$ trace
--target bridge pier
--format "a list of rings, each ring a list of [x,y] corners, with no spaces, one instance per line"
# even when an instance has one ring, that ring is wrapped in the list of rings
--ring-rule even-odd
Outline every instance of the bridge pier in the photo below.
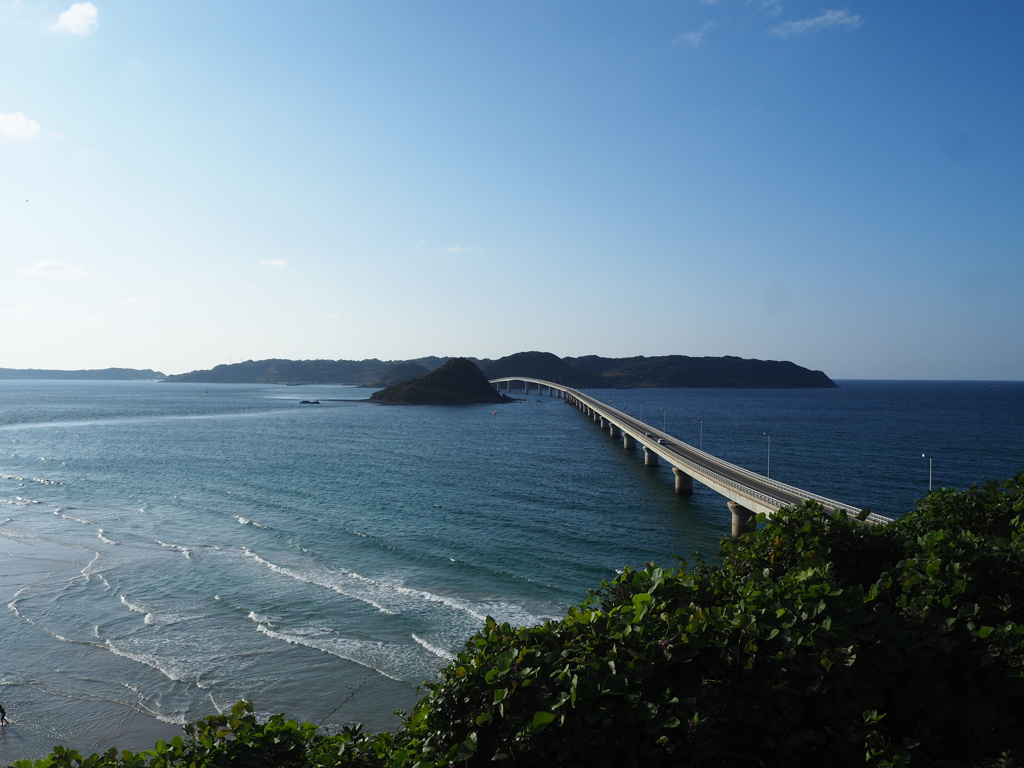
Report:
[[[644,454],[644,462],[645,466],[653,467],[659,465],[658,454],[645,445],[643,446]]]
[[[621,432],[617,425],[609,421],[609,433],[612,438],[616,438],[620,436]]]
[[[623,449],[636,449],[636,442],[634,438],[626,432],[622,433],[623,441]]]
[[[756,527],[756,522],[755,513],[734,501],[729,501],[727,505],[732,515],[732,537],[737,538],[748,532],[752,532]]]
[[[691,476],[677,467],[673,467],[672,470],[675,477],[675,493],[678,495],[693,495],[693,480]]]

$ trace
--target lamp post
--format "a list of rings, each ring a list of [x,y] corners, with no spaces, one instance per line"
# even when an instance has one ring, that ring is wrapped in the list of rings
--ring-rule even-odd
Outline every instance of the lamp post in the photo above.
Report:
[[[771,435],[765,431],[764,435],[768,437],[767,446],[767,466],[766,477],[770,479],[770,462],[771,440]]]
[[[929,485],[928,489],[930,493],[932,490],[932,479],[933,475],[932,471],[933,463],[933,457],[929,455],[922,453],[922,458],[927,458],[929,461]]]
[[[703,450],[703,419],[698,418],[700,429],[700,440],[699,444],[700,450]]]

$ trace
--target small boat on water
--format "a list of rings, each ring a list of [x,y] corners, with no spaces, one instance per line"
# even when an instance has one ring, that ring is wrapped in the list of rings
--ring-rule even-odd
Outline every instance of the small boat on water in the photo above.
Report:
[[[320,400],[312,400],[314,401],[307,400],[303,400],[298,404],[320,404]]]

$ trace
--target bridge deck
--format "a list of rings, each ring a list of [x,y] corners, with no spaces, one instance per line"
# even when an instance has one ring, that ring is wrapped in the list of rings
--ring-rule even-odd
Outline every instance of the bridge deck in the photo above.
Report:
[[[563,397],[592,412],[635,440],[646,451],[652,452],[671,465],[712,490],[754,512],[770,515],[784,507],[801,503],[806,500],[814,500],[829,510],[844,510],[852,517],[858,517],[863,513],[861,509],[772,479],[716,457],[573,388],[540,379],[525,377],[503,377],[490,380],[492,384],[518,382],[538,385],[538,391],[543,388],[561,392]],[[888,518],[871,513],[864,518],[867,522],[876,523],[890,522]]]

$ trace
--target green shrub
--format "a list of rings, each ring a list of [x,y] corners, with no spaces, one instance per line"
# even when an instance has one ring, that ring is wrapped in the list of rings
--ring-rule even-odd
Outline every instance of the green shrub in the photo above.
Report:
[[[474,765],[506,760],[515,765],[657,766],[740,765],[789,766],[904,765],[950,766],[1016,764],[1024,744],[1024,501],[1022,475],[1003,486],[933,492],[913,514],[884,527],[859,523],[809,504],[776,514],[754,534],[723,542],[723,565],[627,571],[559,622],[519,629],[489,621],[415,708],[407,728],[428,758]]]

